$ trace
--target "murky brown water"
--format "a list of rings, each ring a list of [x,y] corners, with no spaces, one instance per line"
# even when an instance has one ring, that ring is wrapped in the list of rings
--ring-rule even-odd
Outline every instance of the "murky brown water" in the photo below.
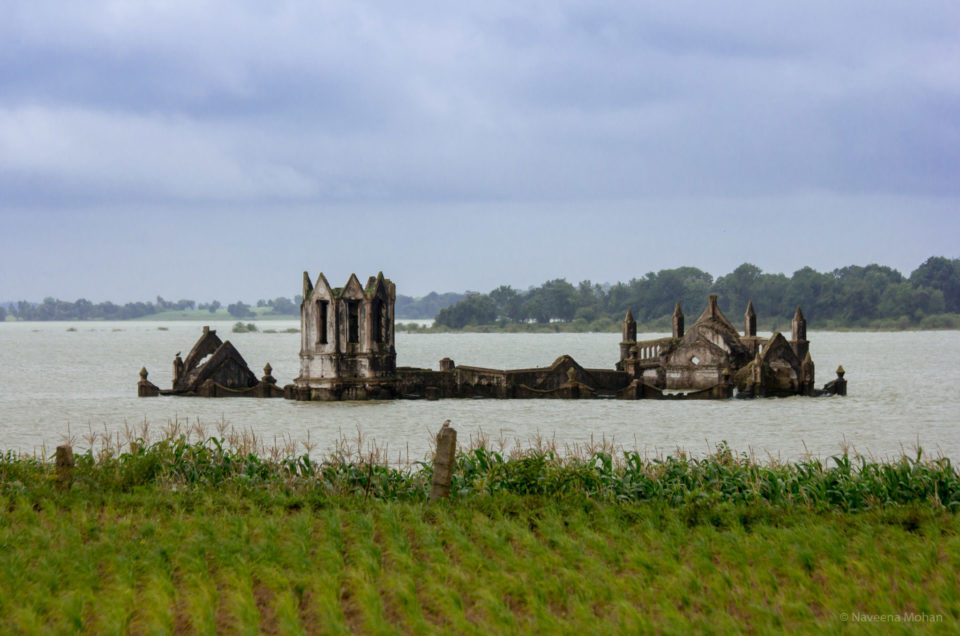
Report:
[[[428,450],[430,433],[449,418],[463,437],[481,432],[526,445],[537,436],[553,439],[560,445],[610,439],[629,448],[668,453],[680,448],[699,454],[726,440],[734,449],[791,459],[809,452],[824,457],[837,453],[843,444],[881,458],[913,450],[918,442],[928,453],[960,458],[960,332],[848,333],[809,333],[820,386],[832,378],[839,363],[846,367],[850,395],[845,398],[797,398],[718,402],[477,400],[407,401],[364,403],[302,403],[283,400],[174,398],[137,399],[138,370],[145,365],[153,382],[166,389],[171,383],[171,362],[176,351],[187,352],[200,333],[201,323],[0,323],[0,448],[29,451],[61,442],[68,429],[79,436],[92,429],[114,431],[146,421],[156,430],[175,418],[212,425],[223,419],[240,429],[252,429],[268,441],[275,438],[312,439],[318,452],[327,451],[341,434],[355,437],[358,430],[382,446],[419,460]],[[617,357],[619,334],[401,334],[397,335],[398,365],[434,367],[446,355],[459,363],[498,368],[544,366],[566,352],[588,367],[611,368]],[[237,346],[257,375],[268,361],[281,385],[290,382],[297,372],[298,334],[230,334],[231,322],[210,325]],[[298,322],[261,323],[262,328],[298,327]]]

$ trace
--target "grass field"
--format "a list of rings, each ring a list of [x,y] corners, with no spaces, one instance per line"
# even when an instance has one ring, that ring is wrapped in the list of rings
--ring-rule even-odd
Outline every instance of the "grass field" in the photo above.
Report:
[[[872,464],[839,456],[829,467],[816,462],[762,466],[722,448],[708,458],[620,459],[602,452],[566,458],[542,448],[505,457],[480,446],[460,450],[451,501],[427,503],[430,464],[391,468],[374,456],[339,452],[319,462],[305,456],[253,454],[245,437],[189,442],[183,435],[117,452],[107,446],[78,456],[70,488],[60,488],[49,460],[9,455],[0,458],[0,630],[5,632],[168,633],[515,633],[839,632],[850,626],[907,632],[938,628],[959,632],[960,480],[949,462],[906,458],[892,464]]]

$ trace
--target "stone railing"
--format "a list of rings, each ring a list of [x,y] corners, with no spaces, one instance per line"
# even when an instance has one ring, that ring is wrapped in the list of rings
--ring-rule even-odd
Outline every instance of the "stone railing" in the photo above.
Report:
[[[636,348],[637,353],[636,358],[642,362],[657,361],[662,351],[672,342],[672,338],[663,338],[655,340],[639,341],[630,349]]]

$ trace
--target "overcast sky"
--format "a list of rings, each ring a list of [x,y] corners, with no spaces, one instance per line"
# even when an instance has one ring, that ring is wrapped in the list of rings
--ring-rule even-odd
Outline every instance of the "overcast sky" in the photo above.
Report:
[[[6,0],[0,22],[0,300],[57,298],[125,301],[164,298],[247,300],[299,293],[301,271],[322,272],[337,286],[354,270],[362,279],[381,270],[406,294],[489,289],[503,283],[522,288],[553,278],[615,282],[672,266],[695,265],[719,277],[745,261],[786,275],[807,264],[822,270],[877,261],[908,273],[930,255],[960,256],[960,2],[661,2],[299,2],[155,2]]]

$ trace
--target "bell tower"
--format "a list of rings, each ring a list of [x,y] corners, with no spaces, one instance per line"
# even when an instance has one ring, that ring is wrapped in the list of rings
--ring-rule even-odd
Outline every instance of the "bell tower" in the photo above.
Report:
[[[299,399],[334,400],[392,397],[396,364],[394,309],[396,296],[395,285],[381,273],[369,278],[364,288],[353,273],[344,287],[331,288],[322,272],[314,285],[304,272],[304,298],[301,308],[301,332],[300,375],[294,382]]]

